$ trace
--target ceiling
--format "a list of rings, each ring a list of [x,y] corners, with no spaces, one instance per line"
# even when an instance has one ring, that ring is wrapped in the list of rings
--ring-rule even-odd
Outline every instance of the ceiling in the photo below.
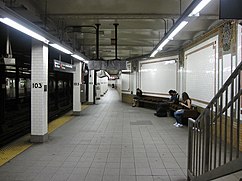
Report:
[[[90,59],[96,59],[96,35],[95,24],[100,24],[99,39],[99,55],[100,59],[109,60],[115,59],[115,48],[114,44],[115,32],[114,23],[118,23],[117,32],[117,58],[121,60],[143,56],[150,54],[151,52],[180,16],[190,4],[192,0],[113,0],[34,0],[3,0],[9,7],[37,25],[45,29],[49,32],[85,55]],[[218,8],[219,0],[212,0],[208,6],[203,10],[198,18],[188,25],[171,41],[167,45],[163,51],[174,51],[178,50],[180,46],[207,30],[218,21]]]

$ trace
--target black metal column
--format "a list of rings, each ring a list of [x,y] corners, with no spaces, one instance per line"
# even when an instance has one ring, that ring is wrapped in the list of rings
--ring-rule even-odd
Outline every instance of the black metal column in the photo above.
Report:
[[[117,52],[117,28],[119,24],[117,23],[112,24],[115,26],[115,59],[117,60],[118,59]]]
[[[102,24],[95,24],[96,26],[96,60],[99,60],[99,33],[100,25]]]
[[[0,79],[0,132],[2,128],[1,126],[4,122],[5,121],[4,117],[5,115],[5,103],[6,87],[6,82],[5,77],[6,79],[5,72],[5,66],[2,59],[1,61],[0,59],[0,76],[1,74]]]
[[[101,24],[95,24],[96,26],[96,60],[99,60],[99,29]],[[94,70],[94,82],[93,97],[93,104],[95,104],[96,100],[96,91],[97,77],[97,70]]]

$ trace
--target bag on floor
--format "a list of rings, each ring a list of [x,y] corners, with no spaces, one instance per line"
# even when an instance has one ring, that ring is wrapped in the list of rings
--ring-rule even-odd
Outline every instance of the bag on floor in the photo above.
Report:
[[[156,112],[156,116],[161,117],[167,117],[167,109],[164,107],[158,107]]]

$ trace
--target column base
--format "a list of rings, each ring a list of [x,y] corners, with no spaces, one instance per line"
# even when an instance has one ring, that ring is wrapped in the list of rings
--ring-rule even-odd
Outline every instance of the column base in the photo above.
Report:
[[[81,112],[82,111],[73,111],[73,115],[76,116],[80,116]]]
[[[46,135],[31,135],[30,140],[30,142],[35,143],[41,143],[49,141],[48,140],[48,133],[44,134]]]

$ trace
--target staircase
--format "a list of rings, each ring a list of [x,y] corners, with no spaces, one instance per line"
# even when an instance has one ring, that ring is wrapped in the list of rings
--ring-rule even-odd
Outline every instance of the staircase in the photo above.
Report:
[[[242,68],[242,62],[241,62],[215,96],[196,120],[189,118],[188,155],[188,168],[187,179],[193,181],[203,181],[210,180],[222,177],[236,172],[242,170],[242,128],[240,127],[242,123],[242,113],[241,106],[242,102],[241,98],[242,88],[241,72]]]

